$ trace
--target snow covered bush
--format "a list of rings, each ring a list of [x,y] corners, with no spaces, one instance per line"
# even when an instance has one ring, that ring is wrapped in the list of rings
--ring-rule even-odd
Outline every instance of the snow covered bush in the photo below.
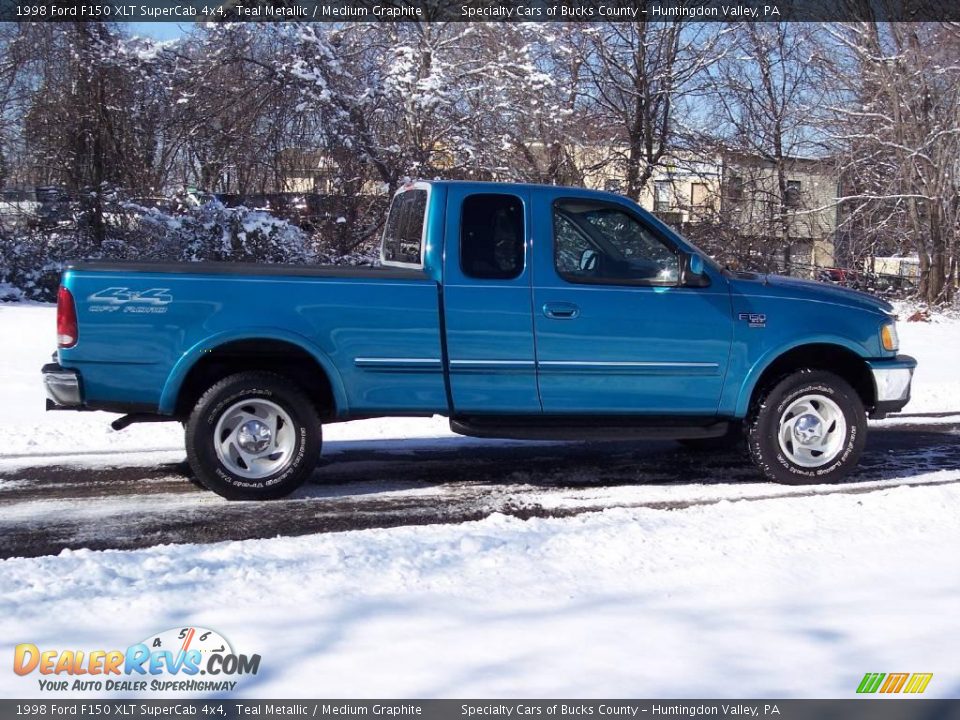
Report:
[[[379,244],[374,245],[366,244],[351,251],[343,253],[328,249],[317,250],[316,263],[324,265],[359,266],[371,266],[378,265],[380,261],[380,249]]]
[[[276,263],[305,263],[313,258],[307,235],[297,227],[266,212],[245,207],[228,207],[217,200],[210,200],[191,208],[183,215],[172,215],[153,208],[140,208],[139,228],[147,243],[149,259],[192,262],[201,261],[238,261]]]
[[[97,216],[98,227],[79,212],[69,227],[0,229],[0,281],[20,290],[26,299],[54,302],[63,266],[70,261],[89,259],[114,260],[151,260],[181,262],[210,261],[237,261],[271,263],[302,263],[314,260],[309,236],[297,227],[266,212],[242,207],[227,207],[216,200],[180,203],[172,211],[151,208],[111,197],[104,202],[102,213]]]
[[[113,242],[95,243],[91,234],[81,230],[59,228],[52,230],[29,230],[10,235],[0,234],[0,281],[20,290],[25,299],[54,302],[63,266],[71,260],[93,257],[100,258],[118,258],[123,256],[123,247]]]

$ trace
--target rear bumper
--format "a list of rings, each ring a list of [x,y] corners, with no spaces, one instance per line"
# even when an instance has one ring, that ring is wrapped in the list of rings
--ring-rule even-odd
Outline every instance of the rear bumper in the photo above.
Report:
[[[899,354],[896,358],[867,361],[873,377],[876,401],[874,409],[871,414],[871,418],[881,418],[889,414],[900,410],[910,401],[912,378],[917,362],[913,357]]]
[[[47,398],[47,409],[72,409],[81,407],[83,403],[81,379],[78,373],[74,370],[64,368],[57,363],[49,363],[42,367],[42,376]]]

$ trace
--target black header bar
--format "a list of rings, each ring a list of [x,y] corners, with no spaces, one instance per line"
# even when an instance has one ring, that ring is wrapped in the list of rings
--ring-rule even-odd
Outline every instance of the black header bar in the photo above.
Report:
[[[382,22],[558,22],[565,21],[598,22],[666,21],[721,22],[891,21],[904,22],[935,21],[960,21],[960,3],[949,0],[230,0],[226,2],[187,0],[147,0],[106,2],[74,0],[0,0],[0,21],[48,21],[177,22],[237,21],[252,22],[343,22],[347,21]]]

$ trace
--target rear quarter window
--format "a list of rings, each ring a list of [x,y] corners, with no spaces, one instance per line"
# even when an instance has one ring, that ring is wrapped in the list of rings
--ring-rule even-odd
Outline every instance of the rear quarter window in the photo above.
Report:
[[[523,205],[519,197],[507,194],[476,194],[466,197],[462,206],[460,248],[461,271],[470,278],[508,280],[520,277],[524,268],[524,214]]]
[[[417,188],[403,192],[395,196],[390,207],[382,243],[382,260],[384,264],[422,267],[422,251],[425,217],[427,206],[428,193],[426,189]]]

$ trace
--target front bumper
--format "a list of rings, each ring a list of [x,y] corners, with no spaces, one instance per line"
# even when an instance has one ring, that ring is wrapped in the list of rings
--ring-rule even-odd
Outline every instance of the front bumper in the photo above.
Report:
[[[896,358],[867,361],[873,377],[876,401],[874,409],[871,414],[871,418],[881,418],[889,414],[900,410],[910,401],[912,378],[917,362],[913,357],[899,354]]]
[[[83,404],[81,380],[79,374],[74,370],[63,368],[57,363],[48,363],[42,367],[42,377],[47,396],[46,409],[79,408]]]

